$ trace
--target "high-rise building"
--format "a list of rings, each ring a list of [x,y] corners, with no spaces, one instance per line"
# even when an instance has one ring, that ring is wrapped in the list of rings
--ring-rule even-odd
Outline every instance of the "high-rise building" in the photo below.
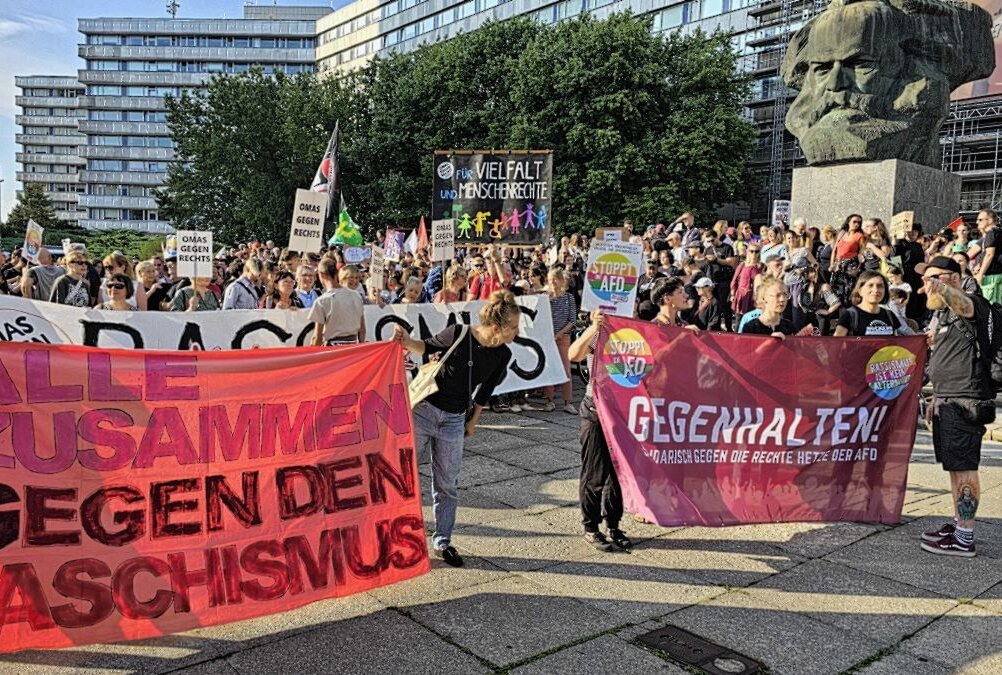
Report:
[[[84,189],[79,180],[79,172],[84,163],[78,151],[84,139],[78,132],[78,123],[81,113],[78,107],[78,97],[84,89],[74,77],[33,75],[15,77],[15,86],[21,91],[14,99],[21,112],[15,116],[15,123],[21,127],[14,139],[21,149],[15,154],[19,167],[15,178],[23,184],[41,183],[47,196],[52,200],[57,216],[64,221],[75,223],[82,215],[78,208],[78,194]]]
[[[173,143],[166,124],[165,96],[201,88],[213,75],[245,72],[258,65],[266,72],[312,72],[315,68],[315,20],[331,10],[325,7],[246,6],[242,19],[105,18],[79,19],[78,27],[84,38],[77,51],[85,63],[77,78],[86,90],[79,100],[84,116],[78,126],[84,138],[80,152],[87,164],[79,176],[84,188],[79,203],[88,212],[79,222],[90,229],[130,229],[147,232],[167,232],[173,228],[159,214],[153,191],[165,181],[167,167],[174,158]]]

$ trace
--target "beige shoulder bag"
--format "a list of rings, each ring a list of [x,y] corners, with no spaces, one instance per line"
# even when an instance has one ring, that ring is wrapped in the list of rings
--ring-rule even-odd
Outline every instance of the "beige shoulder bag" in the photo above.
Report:
[[[454,343],[438,361],[432,361],[421,366],[409,385],[409,395],[412,409],[419,403],[438,391],[436,376],[457,347],[465,339],[469,328],[462,324],[459,336]]]

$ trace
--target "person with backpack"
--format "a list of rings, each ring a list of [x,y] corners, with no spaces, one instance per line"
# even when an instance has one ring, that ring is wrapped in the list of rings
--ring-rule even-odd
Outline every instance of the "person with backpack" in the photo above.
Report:
[[[976,553],[974,534],[975,518],[981,496],[978,471],[985,425],[995,420],[995,396],[999,387],[993,376],[993,366],[1002,344],[1002,307],[990,304],[982,298],[968,295],[961,290],[961,267],[947,256],[937,256],[932,259],[923,271],[923,288],[928,308],[936,313],[928,335],[932,348],[927,371],[933,386],[934,400],[931,406],[933,443],[936,459],[949,474],[954,508],[954,520],[933,531],[923,532],[921,548],[930,553],[973,558]]]
[[[879,272],[865,271],[860,274],[850,297],[852,307],[842,310],[834,333],[834,337],[855,336],[875,336],[914,335],[912,329],[898,318],[895,313],[882,306],[888,299],[888,282]]]

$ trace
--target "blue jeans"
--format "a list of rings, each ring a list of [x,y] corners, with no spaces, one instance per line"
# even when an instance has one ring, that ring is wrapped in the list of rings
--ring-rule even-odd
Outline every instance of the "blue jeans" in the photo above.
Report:
[[[424,400],[413,409],[415,443],[418,460],[423,461],[431,452],[432,486],[432,496],[435,525],[433,540],[436,550],[450,546],[458,505],[458,478],[461,466],[465,431],[465,414],[445,412]]]

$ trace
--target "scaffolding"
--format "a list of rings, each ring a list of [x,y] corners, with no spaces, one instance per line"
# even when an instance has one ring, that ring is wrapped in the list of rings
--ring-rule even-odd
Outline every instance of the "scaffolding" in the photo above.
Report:
[[[1002,147],[1002,98],[994,97],[955,102],[951,106],[949,116],[940,133],[942,151],[942,170],[960,175],[963,181],[962,186],[960,212],[966,214],[974,213],[982,208],[1002,209],[1002,177],[1000,173],[999,152]]]

